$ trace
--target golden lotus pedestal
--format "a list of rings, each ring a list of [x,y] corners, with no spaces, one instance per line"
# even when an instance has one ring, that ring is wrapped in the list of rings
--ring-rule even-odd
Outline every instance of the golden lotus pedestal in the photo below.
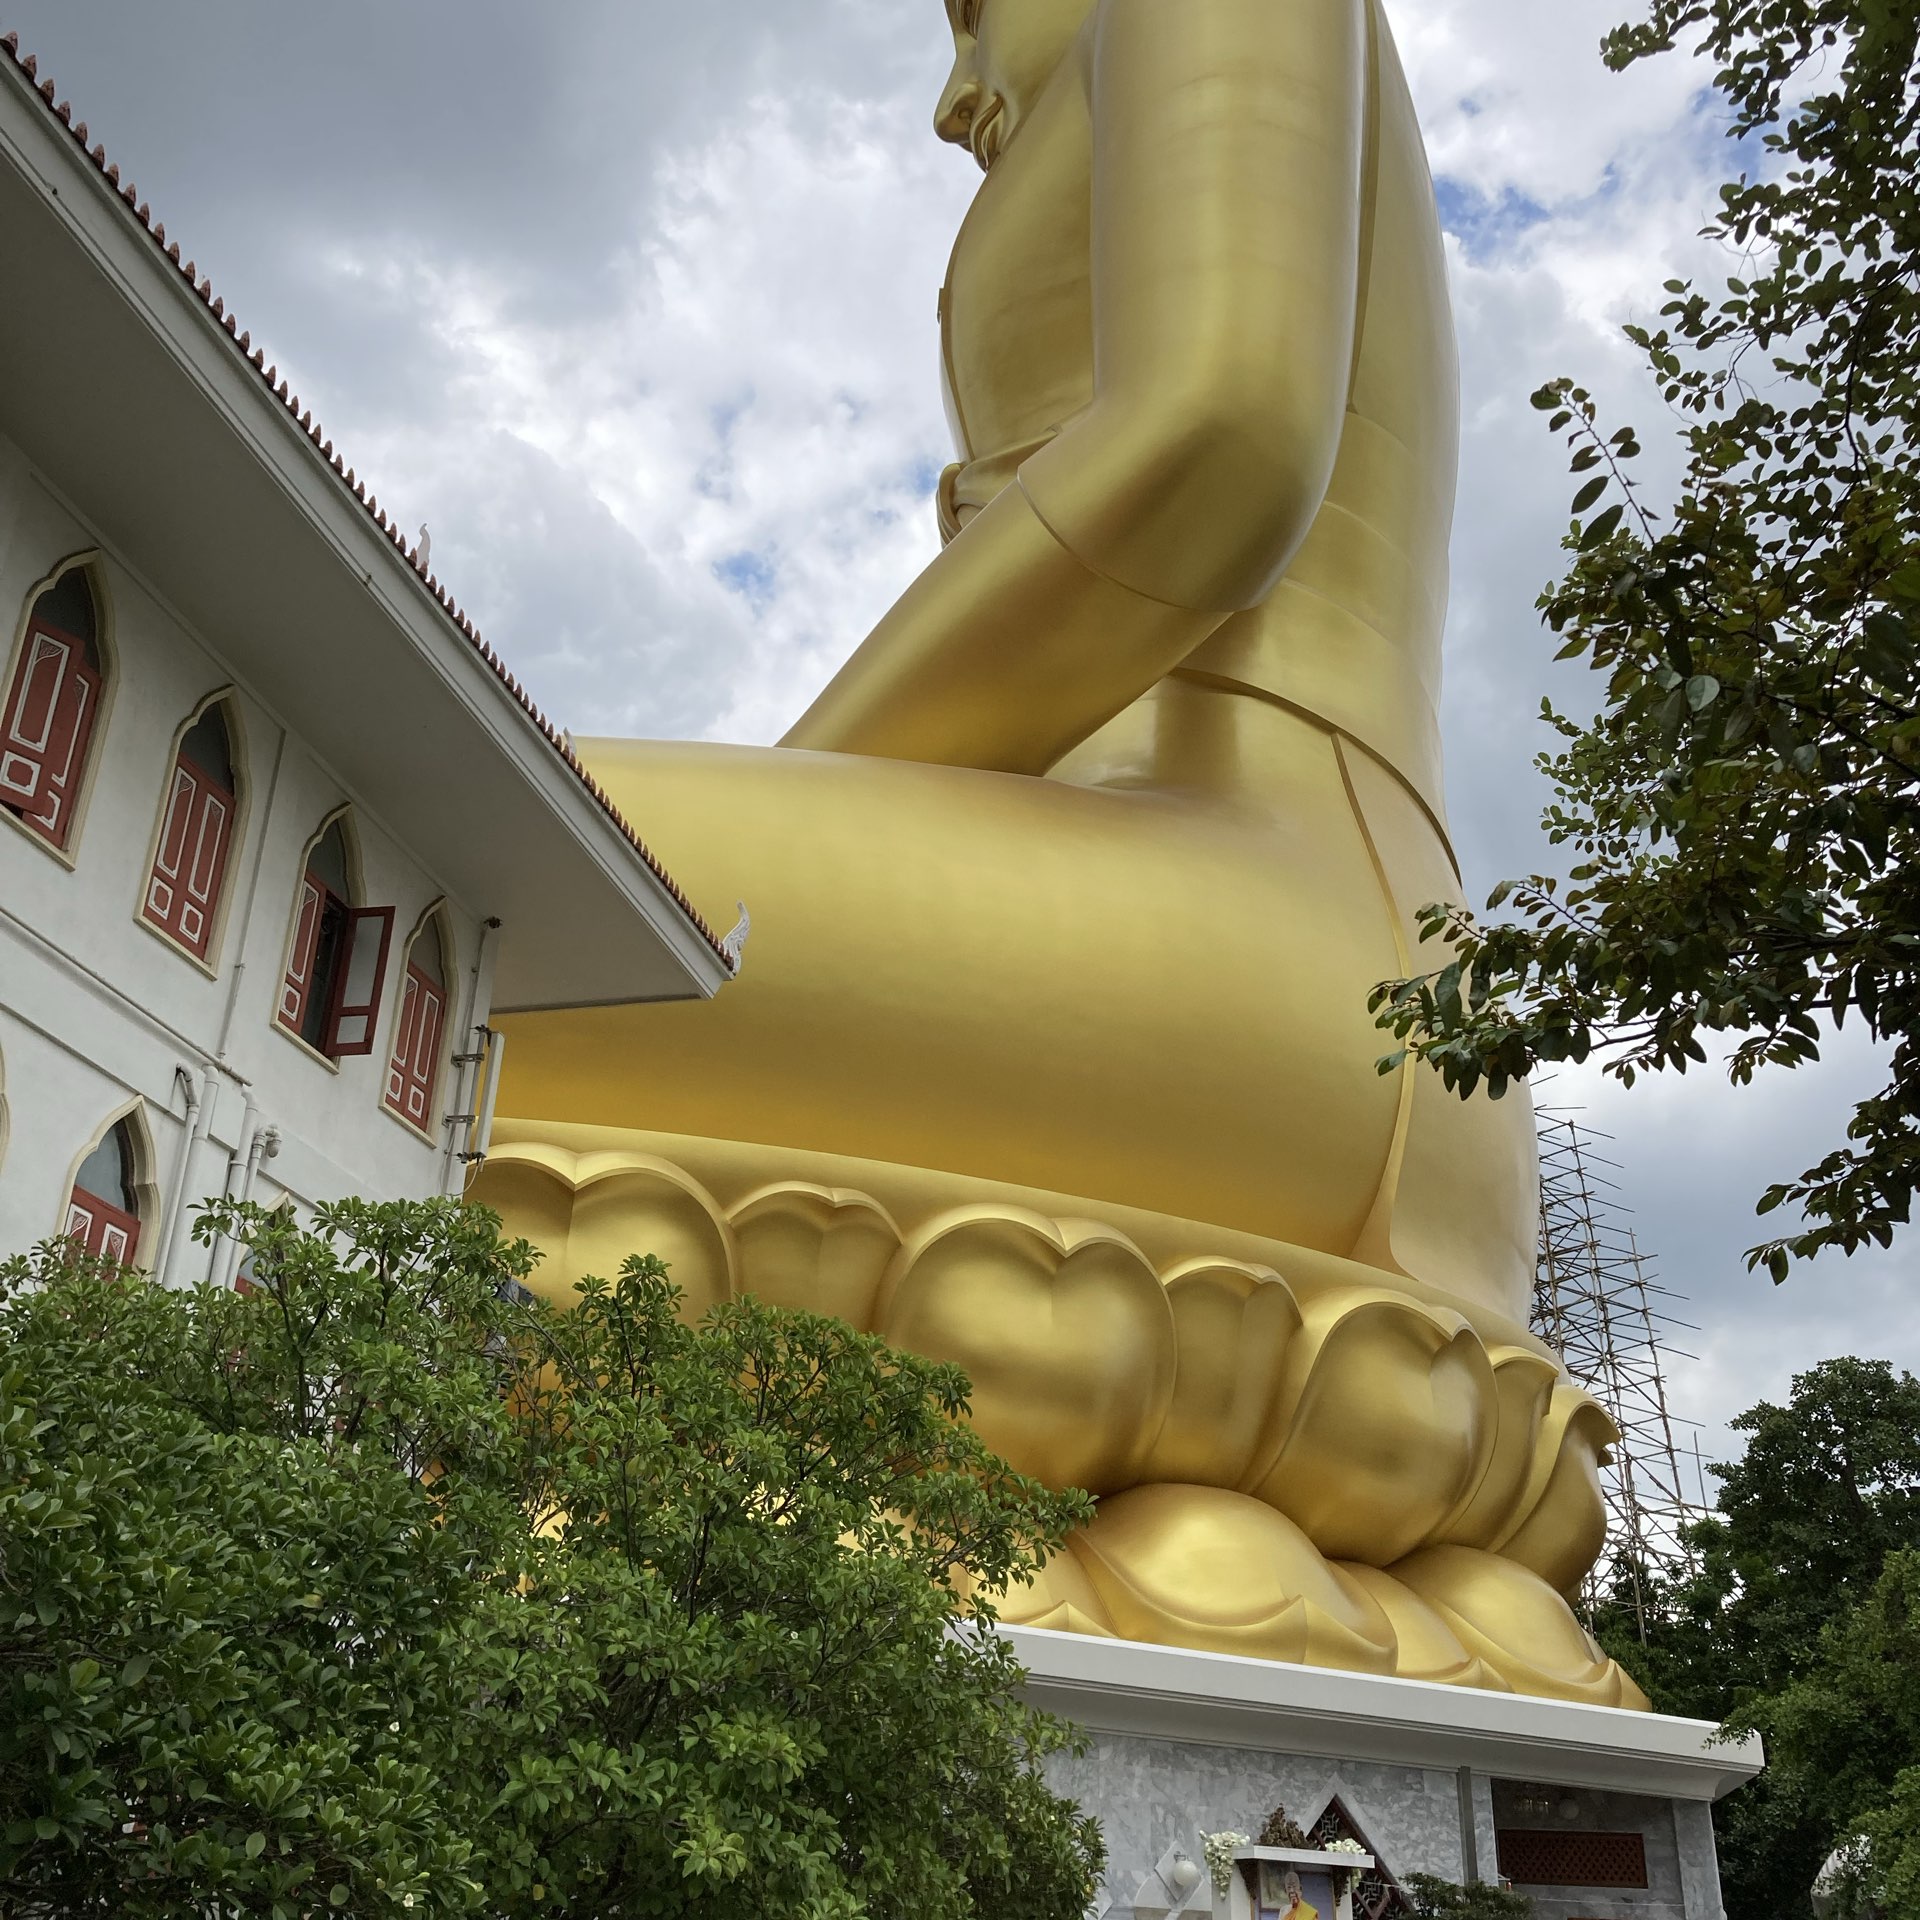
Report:
[[[1605,1537],[1597,1467],[1614,1430],[1523,1328],[1347,1258],[1134,1208],[846,1156],[581,1124],[501,1121],[477,1195],[545,1252],[534,1286],[561,1301],[581,1275],[614,1273],[628,1253],[651,1250],[667,1262],[692,1315],[737,1294],[838,1315],[856,1327],[965,1367],[974,1381],[973,1422],[1019,1470],[1099,1496],[1097,1517],[1002,1613],[1008,1623],[1609,1707],[1646,1705],[1634,1683],[1592,1643],[1565,1600]]]

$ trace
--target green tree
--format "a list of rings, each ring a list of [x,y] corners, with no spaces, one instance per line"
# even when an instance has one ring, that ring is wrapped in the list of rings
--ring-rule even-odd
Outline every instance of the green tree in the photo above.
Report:
[[[482,1638],[491,1591],[468,1574],[475,1545],[511,1552],[510,1509],[446,1502],[447,1526],[406,1455],[483,1455],[501,1412],[469,1328],[499,1325],[491,1284],[508,1266],[465,1220],[423,1222],[410,1247],[393,1224],[364,1223],[363,1244],[337,1266],[316,1241],[304,1268],[314,1296],[336,1269],[341,1291],[334,1313],[310,1312],[293,1280],[251,1296],[170,1293],[56,1247],[0,1269],[0,1650],[0,1909],[65,1914],[301,1913],[331,1904],[360,1913],[463,1910],[474,1850],[443,1794],[443,1758],[472,1696],[461,1666],[467,1629]]]
[[[1657,513],[1633,477],[1637,431],[1606,426],[1586,389],[1562,379],[1533,397],[1574,451],[1570,568],[1539,602],[1561,651],[1604,676],[1599,712],[1587,722],[1544,708],[1562,744],[1539,762],[1556,790],[1543,822],[1553,843],[1573,850],[1570,875],[1503,884],[1487,905],[1518,909],[1503,923],[1433,906],[1422,931],[1450,951],[1444,966],[1376,991],[1376,1016],[1412,1050],[1464,1095],[1483,1083],[1495,1097],[1539,1063],[1603,1057],[1622,1080],[1727,1054],[1734,1081],[1816,1060],[1830,1027],[1858,1019],[1890,1056],[1885,1087],[1856,1106],[1843,1144],[1759,1204],[1800,1208],[1795,1228],[1749,1255],[1783,1279],[1793,1258],[1888,1241],[1908,1217],[1920,1164],[1920,607],[1920,108],[1914,0],[1652,0],[1646,17],[1607,36],[1603,54],[1615,69],[1669,51],[1686,35],[1714,62],[1729,131],[1755,166],[1723,189],[1712,233],[1736,259],[1718,295],[1671,281],[1658,328],[1628,327],[1678,428],[1685,467],[1671,508]]]
[[[966,1383],[958,1371],[900,1354],[834,1320],[736,1302],[689,1331],[657,1262],[632,1262],[618,1283],[586,1282],[571,1313],[544,1323],[538,1368],[521,1376],[522,1429],[529,1437],[528,1518],[557,1537],[538,1559],[527,1594],[537,1654],[496,1685],[510,1748],[503,1801],[519,1822],[510,1846],[495,1842],[496,1884],[568,1886],[612,1912],[829,1915],[998,1914],[1078,1920],[1090,1897],[1096,1832],[1047,1788],[1036,1764],[1066,1733],[1012,1703],[1019,1672],[1004,1642],[980,1630],[983,1602],[1091,1511],[1010,1474],[959,1421]]]
[[[1920,1912],[1920,1767],[1908,1767],[1897,1777],[1884,1803],[1861,1818],[1858,1831],[1865,1843],[1872,1900],[1893,1920],[1913,1920]]]
[[[1691,1568],[1652,1589],[1644,1640],[1622,1604],[1600,1608],[1595,1627],[1605,1646],[1642,1681],[1657,1709],[1763,1732],[1769,1748],[1768,1771],[1715,1808],[1726,1904],[1733,1920],[1771,1920],[1808,1910],[1806,1896],[1825,1856],[1861,1823],[1876,1822],[1882,1863],[1899,1856],[1898,1824],[1920,1795],[1902,1772],[1920,1765],[1920,1664],[1896,1668],[1915,1629],[1902,1616],[1920,1559],[1920,1381],[1881,1362],[1847,1358],[1825,1363],[1796,1378],[1786,1405],[1761,1402],[1731,1423],[1748,1438],[1741,1460],[1715,1469],[1721,1483],[1716,1512],[1690,1529]],[[1908,1844],[1920,1844],[1920,1830],[1907,1825]]]
[[[531,1250],[499,1239],[491,1216],[455,1205],[346,1206],[324,1210],[312,1232],[251,1208],[226,1215],[253,1246],[251,1293],[169,1292],[56,1247],[6,1266],[0,1312],[0,1908],[66,1914],[593,1914],[1078,1916],[1100,1856],[1097,1832],[1045,1786],[1041,1764],[1069,1735],[1017,1703],[1017,1670],[989,1623],[993,1591],[1041,1557],[1085,1509],[1009,1474],[960,1422],[964,1379],[825,1320],[737,1302],[689,1328],[659,1263],[640,1259],[556,1316],[523,1292]]]
[[[1734,1718],[1766,1736],[1780,1781],[1803,1818],[1826,1838],[1828,1848],[1858,1834],[1866,1838],[1862,1892],[1898,1920],[1920,1917],[1920,1695],[1920,1548],[1893,1552],[1864,1598],[1825,1626],[1806,1665],[1778,1692],[1755,1701]]]
[[[1920,1381],[1881,1362],[1850,1358],[1832,1360],[1796,1377],[1786,1406],[1761,1401],[1729,1424],[1747,1439],[1740,1460],[1713,1469],[1720,1482],[1715,1513],[1688,1532],[1696,1570],[1686,1583],[1662,1595],[1662,1629],[1650,1653],[1671,1664],[1647,1668],[1669,1709],[1719,1720],[1742,1698],[1779,1692],[1806,1666],[1828,1622],[1865,1599],[1891,1553],[1920,1545]]]

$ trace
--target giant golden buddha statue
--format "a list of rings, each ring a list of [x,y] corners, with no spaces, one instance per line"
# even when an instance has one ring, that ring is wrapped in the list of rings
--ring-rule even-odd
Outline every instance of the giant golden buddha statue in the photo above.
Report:
[[[959,456],[937,490],[944,546],[776,749],[602,739],[582,755],[696,895],[751,901],[756,932],[744,975],[715,1004],[555,1012],[514,1021],[495,1150],[479,1192],[544,1248],[553,1292],[642,1248],[668,1259],[694,1313],[737,1291],[829,1312],[969,1370],[977,1427],[1018,1468],[1099,1496],[1097,1517],[1004,1616],[1059,1628],[1611,1704],[1644,1704],[1566,1605],[1604,1537],[1595,1466],[1612,1429],[1526,1328],[1538,1202],[1531,1116],[1523,1099],[1457,1101],[1428,1070],[1379,1075],[1368,989],[1411,966],[1418,908],[1454,892],[1435,712],[1456,462],[1457,378],[1441,233],[1415,115],[1384,14],[1369,0],[948,0],[956,57],[936,126],[985,168],[939,300],[946,391]]]

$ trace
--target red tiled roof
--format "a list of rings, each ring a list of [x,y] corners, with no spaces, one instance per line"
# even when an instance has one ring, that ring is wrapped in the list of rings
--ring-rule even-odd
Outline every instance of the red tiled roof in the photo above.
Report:
[[[197,278],[195,261],[183,258],[178,242],[168,242],[164,223],[157,221],[99,144],[90,145],[87,123],[75,119],[69,101],[57,101],[55,83],[39,76],[36,56],[20,53],[17,33],[10,31],[0,36],[0,51],[32,85],[50,115],[61,125],[117,194],[135,222],[221,324],[240,355],[297,424],[375,524],[401,554],[458,631],[519,703],[551,748],[628,841],[706,942],[733,972],[737,960],[632,827],[611,797],[579,760],[565,737],[546,717],[439,580],[422,566],[417,548],[410,549],[398,525],[335,450],[332,442],[251,340],[207,279]]]

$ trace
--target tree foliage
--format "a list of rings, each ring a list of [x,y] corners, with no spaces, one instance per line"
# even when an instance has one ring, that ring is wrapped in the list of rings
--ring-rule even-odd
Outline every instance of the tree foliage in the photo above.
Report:
[[[324,1210],[312,1232],[251,1208],[227,1216],[252,1244],[252,1292],[171,1292],[54,1247],[0,1270],[0,1908],[66,1914],[593,1914],[1078,1917],[1100,1857],[1096,1830],[1045,1786],[1041,1762],[1069,1736],[1016,1701],[1018,1671],[990,1623],[992,1594],[1056,1544],[1085,1508],[1011,1475],[961,1422],[965,1379],[828,1320],[736,1302],[688,1328],[660,1264],[640,1258],[554,1315],[522,1289],[532,1253],[463,1206],[349,1204]]]
[[[1602,1608],[1595,1622],[1601,1641],[1639,1677],[1658,1709],[1764,1733],[1770,1761],[1765,1775],[1715,1807],[1726,1903],[1731,1920],[1772,1920],[1809,1911],[1806,1898],[1824,1858],[1853,1832],[1872,1833],[1876,1873],[1888,1880],[1920,1869],[1920,1670],[1920,1449],[1920,1381],[1881,1362],[1839,1358],[1798,1376],[1785,1406],[1762,1402],[1731,1423],[1748,1438],[1741,1460],[1714,1470],[1721,1481],[1716,1513],[1689,1529],[1692,1568],[1651,1588],[1646,1637],[1639,1637],[1623,1605]],[[1888,1911],[1920,1917],[1920,1904]]]
[[[1920,1758],[1920,1549],[1909,1548],[1890,1555],[1864,1598],[1824,1627],[1806,1664],[1779,1693],[1756,1700],[1737,1716],[1761,1733],[1792,1769],[1795,1802],[1803,1817],[1837,1841],[1864,1834],[1854,1905],[1877,1907],[1899,1920],[1920,1916]]]
[[[1920,1545],[1920,1382],[1879,1362],[1843,1357],[1796,1377],[1786,1406],[1761,1401],[1729,1424],[1747,1439],[1741,1459],[1713,1469],[1720,1482],[1715,1513],[1689,1530],[1696,1571],[1689,1582],[1665,1595],[1663,1630],[1654,1650],[1671,1661],[1650,1673],[1665,1706],[1700,1717],[1721,1719],[1740,1698],[1776,1694],[1805,1667],[1827,1623],[1864,1600],[1891,1553]]]
[[[1421,1915],[1434,1920],[1527,1920],[1533,1909],[1529,1896],[1484,1882],[1458,1884],[1430,1874],[1416,1873],[1407,1876],[1405,1884]]]
[[[1569,875],[1502,885],[1487,905],[1517,912],[1499,923],[1436,905],[1423,914],[1423,934],[1450,949],[1446,965],[1375,992],[1375,1015],[1410,1049],[1465,1095],[1483,1083],[1495,1097],[1538,1064],[1603,1056],[1622,1081],[1727,1055],[1733,1080],[1814,1061],[1830,1026],[1860,1020],[1890,1056],[1885,1087],[1857,1104],[1844,1142],[1798,1178],[1769,1188],[1760,1207],[1798,1206],[1797,1226],[1749,1255],[1782,1279],[1794,1257],[1891,1241],[1920,1179],[1920,295],[1920,105],[1914,0],[1652,0],[1648,16],[1609,35],[1604,56],[1617,69],[1691,41],[1714,62],[1729,129],[1752,168],[1724,188],[1710,232],[1735,259],[1718,294],[1670,281],[1658,327],[1629,326],[1677,429],[1684,463],[1675,501],[1658,512],[1635,476],[1637,430],[1607,425],[1587,389],[1563,379],[1535,394],[1577,475],[1567,572],[1539,601],[1563,658],[1582,659],[1604,679],[1600,711],[1589,723],[1543,707],[1561,744],[1539,761],[1556,792],[1543,824],[1575,857]]]

